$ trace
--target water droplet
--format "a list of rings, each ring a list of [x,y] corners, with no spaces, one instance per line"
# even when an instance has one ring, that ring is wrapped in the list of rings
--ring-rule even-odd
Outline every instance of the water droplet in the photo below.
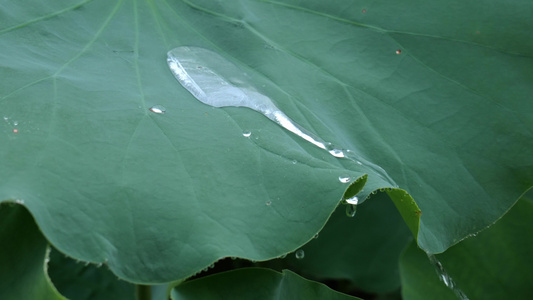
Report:
[[[397,49],[399,50],[396,50],[396,54],[399,54],[397,55],[401,54],[402,50],[401,52],[401,49]]]
[[[99,268],[103,265],[103,263],[100,263],[96,264],[96,267]]]
[[[50,262],[50,258],[48,257],[46,257],[45,260],[45,264],[48,264]]]
[[[15,126],[17,126],[19,124],[18,121],[14,121],[13,124]]]
[[[304,258],[305,257],[305,253],[303,249],[298,249],[295,253],[295,255],[296,259],[300,259],[299,260]]]
[[[347,176],[339,176],[338,179],[341,183],[349,183],[351,180],[351,178]]]
[[[282,259],[286,258],[287,254],[284,254],[279,257],[281,259]]]
[[[345,156],[345,154],[343,150],[336,148],[330,143],[326,143],[326,149],[332,156],[340,158],[344,158]]]
[[[231,257],[231,260],[236,260],[238,258],[236,257]]]
[[[354,217],[356,213],[357,206],[355,205],[350,204],[346,205],[346,215],[349,217]]]
[[[297,160],[292,160],[292,164],[295,164],[293,165],[297,164]]]
[[[249,131],[244,131],[242,135],[245,137],[250,137],[251,136],[251,132]]]
[[[213,264],[209,265],[208,268],[211,269],[215,267],[215,266],[214,262]]]
[[[268,206],[269,206],[273,203],[271,201],[267,201],[265,204]]]
[[[155,105],[151,107],[150,110],[151,111],[158,114],[162,114],[166,112],[166,108],[160,105]]]
[[[13,133],[15,133],[15,134],[19,132],[18,129],[14,128],[16,129],[13,129]]]
[[[24,204],[24,200],[20,199],[16,199],[15,202],[18,204],[23,205]]]
[[[10,119],[6,116],[3,117],[4,121],[6,121],[6,122]]]
[[[346,199],[344,201],[346,204],[357,205],[359,200],[357,196],[353,196],[353,197]]]
[[[313,237],[313,239],[317,239],[319,237],[319,233],[316,233]]]

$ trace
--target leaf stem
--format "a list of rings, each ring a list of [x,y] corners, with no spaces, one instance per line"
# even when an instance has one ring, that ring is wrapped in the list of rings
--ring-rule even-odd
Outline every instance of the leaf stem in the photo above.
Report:
[[[136,285],[136,300],[151,300],[151,286],[147,285]]]

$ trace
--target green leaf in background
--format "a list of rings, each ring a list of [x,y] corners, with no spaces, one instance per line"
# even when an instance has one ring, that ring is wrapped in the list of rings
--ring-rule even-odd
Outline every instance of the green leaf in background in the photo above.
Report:
[[[118,279],[114,274],[109,271],[105,265],[95,265],[82,263],[66,257],[62,254],[53,249],[50,254],[50,260],[48,266],[48,273],[51,280],[58,291],[63,295],[69,299],[76,300],[85,300],[96,299],[100,300],[135,299],[135,286],[131,284]]]
[[[174,288],[171,294],[173,300],[200,299],[311,299],[326,299],[330,300],[355,299],[359,298],[349,296],[335,291],[320,283],[314,282],[306,279],[288,270],[284,270],[282,274],[269,269],[253,268],[248,268],[226,272],[183,283]]]
[[[442,264],[457,286],[461,290],[471,299],[529,299],[533,297],[533,288],[531,284],[533,281],[531,253],[533,252],[533,202],[532,198],[533,192],[519,200],[513,208],[501,219],[495,224],[475,237],[471,237],[452,247],[444,253],[436,256]],[[400,268],[402,280],[402,297],[407,300],[428,299],[457,299],[452,291],[446,287],[444,283],[440,282],[434,267],[430,264],[426,255],[412,243],[403,254],[400,263]]]
[[[46,240],[42,235],[29,212],[21,205],[10,203],[9,202],[0,204],[0,299],[7,300],[33,299],[52,300],[61,300],[66,299],[61,296],[51,283],[47,274],[48,248],[48,244]]]
[[[533,148],[532,85],[533,74],[530,1],[515,1],[505,5],[487,0],[473,4],[461,2],[377,1],[370,2],[320,1],[149,1],[131,0],[78,2],[50,0],[37,3],[30,1],[0,1],[0,143],[0,200],[23,199],[48,240],[62,252],[81,260],[97,263],[106,261],[115,275],[133,282],[154,283],[186,278],[226,255],[264,261],[293,250],[310,240],[323,226],[348,187],[339,177],[356,180],[368,173],[367,183],[359,195],[362,201],[376,189],[400,186],[389,193],[420,245],[427,251],[437,253],[495,222],[533,182],[533,159],[528,150]],[[264,93],[289,117],[324,140],[351,151],[386,170],[395,182],[385,181],[366,167],[332,156],[247,108],[212,108],[199,102],[176,82],[165,63],[167,51],[178,46],[197,46],[216,52],[254,77]],[[153,106],[165,107],[165,114],[150,111]],[[406,190],[418,204],[404,200]]]
[[[322,231],[311,241],[301,248],[306,255],[301,259],[297,259],[294,255],[288,255],[285,260],[289,263],[291,269],[313,280],[348,280],[354,289],[377,294],[392,292],[400,288],[400,279],[398,265],[400,254],[412,238],[409,230],[385,193],[379,193],[374,195],[366,202],[360,205],[354,218],[347,218],[342,206],[336,210]]]

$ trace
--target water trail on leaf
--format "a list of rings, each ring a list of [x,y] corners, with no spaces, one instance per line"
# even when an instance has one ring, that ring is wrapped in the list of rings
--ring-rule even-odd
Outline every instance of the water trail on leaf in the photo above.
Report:
[[[450,275],[447,272],[444,268],[441,262],[437,259],[435,255],[427,253],[427,255],[431,263],[434,267],[437,274],[439,278],[446,286],[447,287],[453,291],[458,299],[463,300],[469,300],[469,299],[464,292],[460,289],[459,289],[457,285]]]
[[[339,148],[311,133],[293,121],[273,103],[271,99],[258,91],[252,84],[253,80],[243,71],[235,65],[215,52],[203,48],[182,46],[173,49],[167,53],[167,63],[172,73],[181,85],[186,89],[197,99],[205,104],[215,107],[246,107],[261,113],[268,118],[284,128],[316,146],[327,151],[333,156],[339,158],[345,158],[368,168],[384,180],[397,187],[396,184],[384,169],[349,150]]]

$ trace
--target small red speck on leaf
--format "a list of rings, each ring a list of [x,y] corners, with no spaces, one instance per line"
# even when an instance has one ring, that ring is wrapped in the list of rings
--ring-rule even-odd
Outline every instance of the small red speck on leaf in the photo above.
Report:
[[[480,34],[480,31],[476,31],[476,34]]]
[[[366,13],[366,9],[364,9],[363,8],[362,13]]]
[[[396,54],[401,54],[401,50],[399,48],[397,51],[396,49]]]
[[[13,129],[13,133],[18,133],[18,129]]]

